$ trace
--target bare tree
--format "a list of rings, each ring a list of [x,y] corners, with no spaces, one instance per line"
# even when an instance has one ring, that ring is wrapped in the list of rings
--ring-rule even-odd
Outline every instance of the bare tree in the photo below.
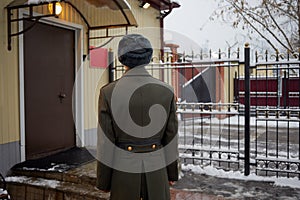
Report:
[[[250,37],[253,37],[254,33],[258,34],[262,38],[275,50],[281,49],[285,49],[291,52],[295,52],[300,46],[300,0],[256,0],[258,1],[250,0],[219,0],[219,7],[212,16],[220,18],[225,22],[230,22],[234,28],[238,28],[247,29]]]

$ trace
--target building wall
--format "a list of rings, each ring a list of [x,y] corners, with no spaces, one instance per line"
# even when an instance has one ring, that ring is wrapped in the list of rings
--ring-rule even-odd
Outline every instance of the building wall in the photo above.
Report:
[[[0,43],[1,41],[0,50],[0,159],[0,172],[5,175],[6,172],[11,166],[20,161],[20,142],[19,110],[19,92],[18,61],[18,41],[15,36],[12,40],[12,50],[10,51],[7,50],[7,13],[5,7],[12,1],[8,0],[2,0],[0,3]],[[12,29],[14,33],[17,27],[13,25]],[[15,11],[14,15],[18,14]]]
[[[0,3],[0,39],[1,43],[0,50],[0,151],[0,172],[4,174],[14,164],[20,162],[20,129],[19,72],[19,52],[18,36],[12,39],[12,51],[7,51],[7,13],[5,8],[12,0],[2,0]],[[94,69],[89,66],[89,60],[87,59],[81,66],[84,70],[84,113],[85,119],[84,123],[85,137],[84,141],[86,145],[95,144],[95,132],[97,125],[97,108],[99,92],[100,88],[108,82],[108,71],[104,69]],[[127,0],[138,23],[138,28],[134,27],[127,28],[129,33],[138,32],[146,35],[151,41],[154,47],[154,57],[159,57],[160,39],[160,33],[159,31],[160,21],[156,18],[160,12],[152,8],[146,10],[139,7],[139,1],[135,0]],[[77,24],[82,25],[84,29],[83,32],[84,42],[83,47],[85,56],[88,54],[87,41],[87,28],[81,17],[68,5],[62,2],[63,10],[58,19]],[[115,55],[115,60],[117,60],[117,45],[121,37],[118,37],[103,47],[111,50]],[[82,0],[71,0],[77,7],[88,10],[90,12],[94,12],[92,8],[85,5]],[[109,30],[111,35],[123,35],[127,32],[123,28]],[[93,23],[104,22],[109,22],[115,20],[110,16],[102,18],[95,18]],[[47,5],[34,8],[34,12],[39,13],[49,13]],[[90,45],[99,46],[108,40],[104,39],[92,41]],[[101,36],[105,35],[105,31],[99,31],[90,35]],[[13,32],[17,32],[18,28],[17,23],[13,23]],[[150,32],[146,27],[152,27]],[[18,13],[14,12],[15,17]]]
[[[85,133],[85,145],[90,146],[96,146],[97,115],[98,111],[97,110],[99,93],[102,86],[108,83],[108,69],[96,69],[90,68],[86,63],[84,72],[85,76],[85,85],[84,89],[85,93]],[[128,0],[128,4],[129,3],[134,16],[138,24],[138,27],[131,27],[128,29],[128,33],[137,33],[145,35],[150,41],[154,49],[153,57],[159,58],[160,50],[160,22],[157,18],[159,15],[159,11],[152,8],[146,10],[139,7],[139,1],[135,0]],[[119,41],[123,37],[117,37],[109,43],[103,47],[111,50],[114,54],[114,59],[115,65],[120,65],[117,58],[117,49]],[[109,33],[113,35],[119,35],[121,36],[126,34],[126,30],[123,28],[109,30]],[[97,47],[105,43],[108,40],[106,39],[91,40],[91,45]],[[98,33],[96,32],[94,36],[100,35],[104,33],[100,31]],[[119,78],[122,73],[118,75]]]
[[[87,35],[84,34],[84,53],[88,57],[82,65],[84,76],[84,117],[84,129],[87,130],[96,128],[97,124],[97,110],[99,91],[102,86],[108,83],[108,69],[91,68],[89,62],[89,57],[87,47]],[[145,35],[151,42],[154,47],[154,52],[153,56],[158,60],[160,52],[160,22],[157,18],[159,15],[159,11],[153,8],[145,9],[139,7],[139,1],[135,0],[126,1],[130,4],[131,10],[138,24],[138,27],[129,27],[127,31],[130,33],[139,33]],[[126,28],[116,28],[107,30],[110,36],[121,36],[119,37],[115,37],[112,41],[108,42],[110,38],[106,39],[95,39],[90,41],[90,46],[99,47],[106,43],[108,43],[101,48],[106,48],[114,53],[114,60],[116,65],[120,64],[117,58],[117,47],[122,35],[126,34]],[[72,7],[66,4],[62,3],[63,9],[62,13],[59,16],[60,19],[77,24],[83,25],[85,29],[84,32],[85,34],[87,30],[85,24],[81,17],[76,13]],[[94,12],[93,7],[88,8],[84,2],[85,1],[71,0],[77,8],[85,10],[89,12]],[[105,16],[107,17],[93,19],[91,23],[107,24],[107,22],[113,22],[114,20],[112,16]],[[106,29],[102,30],[94,31],[89,32],[91,37],[101,37],[106,35]],[[48,6],[44,5],[34,9],[35,12],[40,13],[48,13]]]

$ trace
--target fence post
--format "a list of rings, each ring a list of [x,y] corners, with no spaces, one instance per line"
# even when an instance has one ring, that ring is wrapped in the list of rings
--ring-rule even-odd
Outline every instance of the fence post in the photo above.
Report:
[[[114,68],[114,54],[111,49],[110,49],[108,53],[108,65],[109,63],[108,67],[109,79],[109,83],[114,81],[114,70],[113,72]]]
[[[287,74],[285,70],[284,72],[283,85],[282,90],[283,88],[282,92],[283,98],[283,104],[285,110],[287,107],[287,98],[289,98],[289,91],[287,89]]]
[[[244,149],[245,156],[244,171],[244,175],[247,176],[250,174],[250,48],[248,43],[246,43],[245,46],[244,57],[245,55],[245,65],[244,70],[245,82],[244,80],[245,88],[245,132],[244,145],[245,151]]]

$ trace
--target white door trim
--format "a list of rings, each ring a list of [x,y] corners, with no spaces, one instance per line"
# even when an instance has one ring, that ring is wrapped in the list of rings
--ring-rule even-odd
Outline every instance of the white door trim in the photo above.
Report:
[[[84,110],[84,80],[83,67],[80,65],[83,65],[83,55],[84,39],[83,32],[84,34],[84,29],[82,25],[76,24],[59,19],[51,17],[39,21],[41,22],[68,29],[75,31],[75,81],[73,93],[74,102],[73,105],[73,109],[75,112],[73,114],[75,126],[76,146],[84,147]],[[20,104],[20,123],[21,157],[21,161],[25,161],[26,159],[25,144],[26,146],[25,135],[25,93],[24,84],[25,86],[24,77],[24,37],[22,33],[19,37],[19,86]],[[20,9],[19,13],[19,17],[22,18],[29,15],[28,11]],[[19,23],[19,31],[23,31],[23,23],[21,20]],[[36,12],[34,15],[38,15]]]

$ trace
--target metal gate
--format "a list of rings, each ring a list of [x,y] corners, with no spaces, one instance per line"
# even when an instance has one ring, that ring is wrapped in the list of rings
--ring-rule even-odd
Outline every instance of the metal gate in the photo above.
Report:
[[[260,61],[261,55],[255,54],[255,61],[250,66],[250,49],[247,45],[242,52],[238,49],[235,53],[229,50],[225,53],[220,51],[215,54],[211,52],[189,55],[182,55],[178,62],[152,63],[147,66],[149,73],[155,77],[173,86],[178,99],[177,110],[180,125],[179,132],[179,142],[180,158],[183,163],[204,166],[210,165],[226,170],[234,170],[243,171],[245,175],[249,175],[251,171],[259,175],[294,176],[300,176],[300,141],[299,137],[300,117],[300,100],[299,96],[300,86],[299,73],[300,59],[299,54],[280,60],[280,54],[264,56],[265,61]],[[124,72],[123,67],[110,65],[110,80],[117,80]],[[268,57],[274,58],[271,62]],[[274,106],[274,101],[278,103]]]
[[[299,75],[300,67],[300,57],[299,53],[293,53],[281,54],[277,52],[271,55],[267,51],[261,55],[256,52],[254,65],[250,67],[251,72],[250,76],[244,79],[236,80],[240,82],[247,81],[250,87],[250,91],[240,90],[238,95],[241,104],[247,93],[248,103],[251,109],[251,139],[249,142],[250,152],[250,157],[253,162],[255,171],[259,175],[282,177],[296,177],[300,178],[300,112],[300,97],[299,99],[300,83]]]

